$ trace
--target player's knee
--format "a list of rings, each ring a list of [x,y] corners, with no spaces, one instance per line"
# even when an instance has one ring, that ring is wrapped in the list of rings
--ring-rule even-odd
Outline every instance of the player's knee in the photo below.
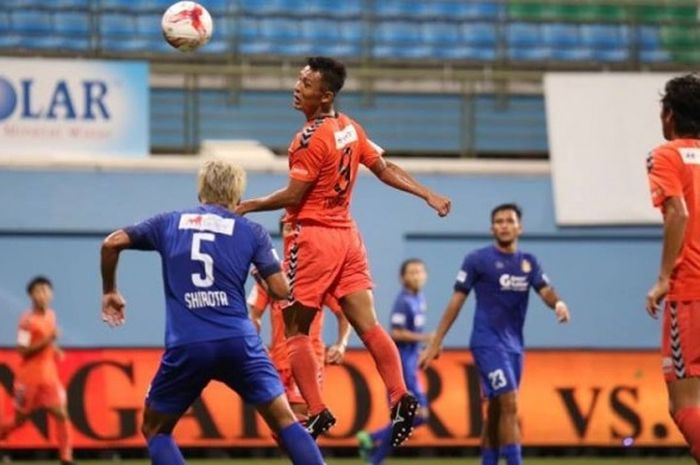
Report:
[[[510,393],[500,396],[498,400],[499,404],[499,410],[501,415],[506,415],[513,416],[517,415],[518,410],[517,399],[514,393]]]

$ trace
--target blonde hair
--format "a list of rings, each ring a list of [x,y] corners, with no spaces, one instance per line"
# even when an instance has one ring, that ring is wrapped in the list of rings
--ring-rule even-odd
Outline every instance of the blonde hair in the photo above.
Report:
[[[213,203],[225,205],[229,207],[237,205],[245,190],[246,184],[246,173],[241,167],[227,160],[215,159],[206,161],[199,170],[198,179],[198,192],[199,200],[203,203]]]

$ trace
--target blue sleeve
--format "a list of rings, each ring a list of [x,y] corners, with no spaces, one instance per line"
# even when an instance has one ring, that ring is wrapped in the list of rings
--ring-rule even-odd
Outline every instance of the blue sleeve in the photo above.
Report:
[[[538,292],[545,287],[549,286],[550,282],[536,258],[534,256],[530,256],[529,258],[532,264],[531,279],[530,279],[532,287]]]
[[[392,330],[393,329],[406,329],[412,326],[410,319],[412,318],[412,314],[409,310],[408,304],[403,298],[399,297],[396,300],[392,309],[390,320]]]
[[[167,222],[168,214],[160,214],[133,225],[124,228],[131,241],[131,248],[139,250],[160,250],[161,242],[161,233],[163,226]]]
[[[276,273],[281,271],[280,261],[272,243],[269,233],[260,226],[256,224],[253,228],[254,233],[256,236],[257,244],[253,259],[253,263],[257,269],[260,276],[264,279]]]
[[[477,264],[478,258],[475,252],[465,256],[462,266],[457,275],[454,286],[454,290],[467,294],[471,291],[473,287],[476,283],[478,278]]]

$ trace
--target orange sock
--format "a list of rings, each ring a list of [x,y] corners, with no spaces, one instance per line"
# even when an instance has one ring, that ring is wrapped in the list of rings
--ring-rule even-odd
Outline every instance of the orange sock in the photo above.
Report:
[[[389,398],[391,406],[395,405],[407,391],[404,381],[400,358],[397,347],[383,328],[378,324],[361,335],[361,339],[371,354],[375,362],[378,371],[384,382],[389,394]]]
[[[72,445],[72,439],[71,435],[70,424],[68,420],[59,420],[57,423],[57,434],[59,446],[59,456],[61,461],[69,462],[73,462]]]
[[[318,377],[319,368],[309,336],[301,334],[287,338],[287,346],[290,365],[295,380],[304,399],[307,403],[309,407],[309,414],[313,416],[318,414],[326,408],[322,398]]]
[[[696,406],[692,407],[686,407],[676,412],[673,418],[688,443],[690,447],[690,452],[697,464],[700,464],[700,406]]]

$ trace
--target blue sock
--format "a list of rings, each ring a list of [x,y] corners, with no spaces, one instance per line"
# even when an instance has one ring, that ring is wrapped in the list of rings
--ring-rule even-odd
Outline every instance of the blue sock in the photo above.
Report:
[[[392,430],[392,426],[391,424],[379,431],[381,435],[376,442],[376,447],[374,451],[371,455],[371,460],[372,464],[377,465],[381,464],[386,457],[391,453],[392,447],[391,442]]]
[[[279,431],[278,435],[280,442],[292,461],[293,465],[324,465],[323,457],[317,445],[309,434],[300,424],[296,422]]]
[[[507,465],[522,465],[522,459],[521,444],[512,444],[501,447],[500,452],[501,456],[505,458]]]
[[[388,430],[389,435],[392,429],[392,424],[390,423],[389,425],[384,428],[375,431],[370,433],[370,436],[373,442],[376,443],[382,440],[382,438],[386,436]]]
[[[496,448],[482,448],[481,455],[482,458],[481,465],[497,465],[499,458],[499,450]]]
[[[427,423],[427,419],[421,415],[415,415],[413,424],[414,428],[416,428],[421,426]]]
[[[148,450],[152,465],[185,465],[185,460],[171,435],[167,434],[157,434],[148,441]]]

